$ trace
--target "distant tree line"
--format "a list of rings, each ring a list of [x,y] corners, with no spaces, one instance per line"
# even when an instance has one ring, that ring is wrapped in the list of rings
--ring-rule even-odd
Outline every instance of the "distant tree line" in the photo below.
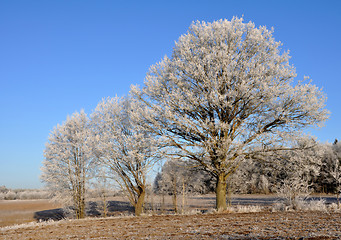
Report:
[[[51,198],[51,194],[50,192],[46,190],[36,189],[9,189],[5,187],[7,186],[0,186],[0,200],[20,200],[39,199],[47,199]]]

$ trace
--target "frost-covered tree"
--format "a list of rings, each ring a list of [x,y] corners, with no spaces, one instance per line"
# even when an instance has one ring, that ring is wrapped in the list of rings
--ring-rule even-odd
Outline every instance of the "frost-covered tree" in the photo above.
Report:
[[[341,145],[336,139],[333,144],[327,143],[321,145],[321,147],[324,147],[324,154],[323,156],[321,170],[317,180],[315,182],[315,186],[316,190],[321,192],[328,193],[336,193],[338,198],[338,194],[340,194],[341,188]]]
[[[326,144],[322,144],[325,150],[322,159],[322,163],[319,175],[316,180],[314,184],[315,185],[315,189],[317,192],[330,193],[334,193],[335,191],[335,182],[331,172],[333,172],[333,167],[335,163],[335,153],[334,153],[332,145],[329,143],[324,143]]]
[[[295,151],[284,151],[272,161],[278,166],[273,166],[273,172],[277,172],[277,192],[286,200],[286,204],[290,207],[297,209],[300,202],[308,197],[314,190],[314,182],[317,178],[321,170],[323,156],[326,150],[325,145],[319,144],[313,139],[308,138],[298,142]]]
[[[157,159],[156,155],[157,145],[157,139],[147,131],[136,124],[133,119],[133,115],[138,107],[129,97],[120,98],[117,97],[104,99],[98,104],[92,115],[93,128],[98,138],[97,149],[99,158],[103,164],[111,169],[114,174],[114,178],[127,195],[129,200],[135,209],[135,214],[139,216],[142,212],[146,191],[146,175]]]
[[[272,178],[271,174],[273,173],[272,167],[265,161],[260,162],[252,159],[248,159],[240,163],[239,167],[234,174],[230,175],[228,179],[228,189],[233,193],[249,194],[260,193],[266,194],[272,192],[272,188],[271,184]]]
[[[182,193],[183,181],[185,181],[187,191],[194,194],[204,194],[211,193],[214,188],[214,182],[211,175],[205,171],[198,165],[194,165],[190,163],[182,161],[178,161],[177,159],[168,159],[164,164],[162,168],[160,173],[155,177],[154,184],[154,190],[159,193],[163,191],[167,193],[172,195],[176,188],[177,193]]]
[[[93,154],[93,137],[89,125],[89,119],[83,110],[79,113],[75,113],[70,117],[61,125],[57,125],[50,134],[44,153],[44,158],[41,179],[47,186],[59,199],[66,200],[70,199],[72,203],[77,218],[83,218],[85,215],[85,203],[86,193],[89,181],[92,176],[92,170],[94,169],[96,161],[94,161]]]
[[[332,159],[331,169],[330,173],[335,183],[335,190],[337,197],[338,208],[339,206],[340,208],[340,203],[339,196],[341,192],[341,143],[336,140],[332,146],[332,151],[333,149],[334,156]]]
[[[162,192],[163,193],[165,192],[173,196],[172,197],[174,210],[175,214],[176,213],[178,212],[177,203],[177,199],[178,193],[181,193],[181,187],[182,183],[184,180],[184,166],[180,166],[177,161],[171,159],[167,161],[166,161],[162,168],[162,172],[161,173],[155,180],[155,185],[158,186],[158,192]]]
[[[99,167],[97,167],[96,172],[94,176],[95,179],[91,184],[94,189],[95,196],[100,198],[102,202],[102,212],[104,217],[106,217],[108,212],[107,205],[107,199],[111,190],[115,187],[112,182],[110,178],[110,173],[109,169],[102,164],[99,164]]]
[[[280,49],[281,43],[274,40],[272,32],[265,27],[256,28],[253,22],[244,23],[242,18],[234,17],[231,21],[221,20],[210,23],[206,22],[196,22],[191,25],[187,33],[181,36],[176,43],[171,57],[166,57],[159,63],[151,67],[142,89],[132,86],[132,93],[148,107],[140,117],[140,123],[158,135],[163,136],[167,144],[178,156],[196,161],[216,178],[216,209],[226,209],[226,186],[229,175],[234,173],[243,159],[252,158],[263,152],[273,152],[291,148],[291,140],[300,137],[302,128],[321,124],[327,117],[328,113],[324,108],[325,97],[320,89],[308,82],[294,81],[296,75],[294,67],[289,64],[289,54]]]
[[[207,173],[198,167],[183,161],[179,161],[176,159],[168,159],[163,165],[161,171],[156,176],[154,180],[154,191],[157,193],[167,194],[172,196],[174,212],[178,212],[178,198],[181,194],[183,199],[187,192],[194,194],[204,194],[210,192],[212,186],[210,186],[212,177]]]

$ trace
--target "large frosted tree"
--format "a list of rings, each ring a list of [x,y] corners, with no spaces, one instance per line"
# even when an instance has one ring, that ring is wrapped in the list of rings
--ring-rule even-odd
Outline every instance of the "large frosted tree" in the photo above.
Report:
[[[176,43],[171,57],[166,57],[159,63],[151,67],[142,89],[132,86],[132,93],[149,108],[140,114],[140,124],[151,131],[162,136],[175,155],[198,162],[216,178],[216,208],[226,209],[226,186],[228,176],[233,173],[244,159],[259,157],[259,153],[270,153],[291,148],[291,140],[298,138],[305,127],[319,125],[327,118],[328,112],[324,110],[325,98],[320,89],[308,82],[293,80],[296,76],[294,67],[289,64],[289,54],[280,49],[281,43],[274,40],[272,32],[264,27],[256,27],[252,22],[244,23],[242,18],[234,17],[231,21],[221,20],[210,23],[206,22],[196,22],[191,25],[187,33],[181,36]]]
[[[49,137],[45,148],[41,179],[54,194],[61,200],[71,200],[77,218],[83,218],[85,215],[85,205],[86,191],[96,163],[93,157],[93,139],[94,139],[89,126],[89,120],[86,114],[82,111],[79,113],[75,113],[62,124],[54,128]]]
[[[139,105],[128,97],[119,98],[119,97],[103,99],[98,105],[92,115],[92,121],[93,129],[97,136],[97,146],[98,156],[104,166],[108,167],[113,172],[112,176],[121,187],[126,194],[129,200],[135,209],[135,215],[139,216],[142,212],[146,191],[146,175],[157,159],[156,155],[157,149],[157,139],[149,132],[137,125],[133,117]]]

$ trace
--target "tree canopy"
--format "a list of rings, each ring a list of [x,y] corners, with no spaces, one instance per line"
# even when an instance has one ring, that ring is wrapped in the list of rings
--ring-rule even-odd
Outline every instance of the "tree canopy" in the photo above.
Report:
[[[215,177],[217,182],[217,209],[226,208],[226,178],[235,171],[244,159],[257,157],[260,153],[273,152],[291,148],[291,142],[301,136],[304,127],[319,126],[328,118],[328,111],[324,109],[326,98],[321,90],[309,82],[295,81],[296,74],[293,66],[289,64],[289,53],[281,50],[281,43],[276,41],[272,35],[273,31],[263,27],[256,28],[253,22],[244,23],[242,18],[234,17],[231,21],[223,20],[211,22],[194,22],[186,34],[182,35],[176,43],[171,57],[166,57],[159,63],[151,67],[142,89],[132,86],[132,93],[148,107],[140,115],[140,124],[150,131],[163,137],[167,146],[172,149],[171,154],[196,161]]]
[[[49,137],[44,153],[45,160],[43,162],[42,173],[41,177],[42,181],[46,183],[49,189],[52,190],[56,197],[60,200],[66,201],[70,199],[75,211],[76,218],[83,218],[85,215],[85,204],[86,192],[88,188],[89,181],[93,174],[93,170],[97,164],[94,157],[94,140],[89,123],[89,119],[83,110],[80,113],[76,112],[63,123],[54,128]]]

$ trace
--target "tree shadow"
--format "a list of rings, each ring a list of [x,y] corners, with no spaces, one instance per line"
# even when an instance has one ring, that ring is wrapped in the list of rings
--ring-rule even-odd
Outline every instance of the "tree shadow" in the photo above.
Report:
[[[231,199],[232,201],[232,205],[251,205],[266,206],[270,206],[277,202],[282,198],[278,197],[251,197],[243,198],[237,197]]]
[[[72,215],[72,207],[67,208],[60,208],[41,211],[34,212],[34,219],[39,222],[44,221],[52,220],[56,221],[64,219]],[[134,213],[134,209],[128,202],[120,201],[107,201],[106,206],[107,212],[107,216],[129,215]],[[89,201],[86,205],[86,216],[95,217],[99,217],[104,216],[103,202]]]
[[[119,201],[108,201],[107,204],[107,210],[109,214],[110,215],[125,214],[129,214],[134,213],[134,209],[129,202]]]
[[[54,209],[39,211],[34,213],[34,219],[38,221],[38,222],[42,221],[46,221],[51,220],[58,221],[66,218],[67,216],[67,215],[66,211],[62,208],[56,208],[58,209]]]
[[[88,202],[86,208],[86,215],[92,217],[101,216],[101,213],[99,205],[97,202],[91,201],[92,202]]]
[[[134,209],[129,202],[121,201],[117,201],[111,200],[113,201],[107,201],[106,203],[106,207],[107,215],[110,216],[121,215],[126,214],[130,214],[134,213]],[[95,217],[99,217],[104,215],[104,211],[103,202],[100,201],[96,202],[92,201],[87,203],[87,207],[86,210],[87,216]]]
[[[248,196],[244,197],[236,197],[232,198],[232,205],[249,205],[270,206],[275,203],[281,200],[281,198],[276,196]],[[57,221],[72,216],[72,208],[56,208],[58,209],[53,209],[35,212],[34,215],[34,219],[38,221],[45,221],[52,220]],[[106,202],[106,206],[107,216],[112,216],[131,215],[134,213],[134,209],[129,202],[125,201],[116,201],[112,200]],[[198,196],[190,198],[197,200],[198,202],[189,204],[185,207],[189,209],[194,209],[198,210],[202,212],[207,212],[207,209],[211,207],[213,208],[215,204],[215,197],[207,197]],[[99,201],[89,201],[86,205],[86,215],[92,217],[103,217],[104,213],[103,202]],[[337,202],[335,197],[329,196],[318,197],[314,196],[307,199],[308,203],[310,201],[324,199],[327,204],[335,203]],[[153,206],[155,207],[154,211],[164,213],[169,213],[173,212],[173,208],[171,204],[167,204],[164,206]]]

